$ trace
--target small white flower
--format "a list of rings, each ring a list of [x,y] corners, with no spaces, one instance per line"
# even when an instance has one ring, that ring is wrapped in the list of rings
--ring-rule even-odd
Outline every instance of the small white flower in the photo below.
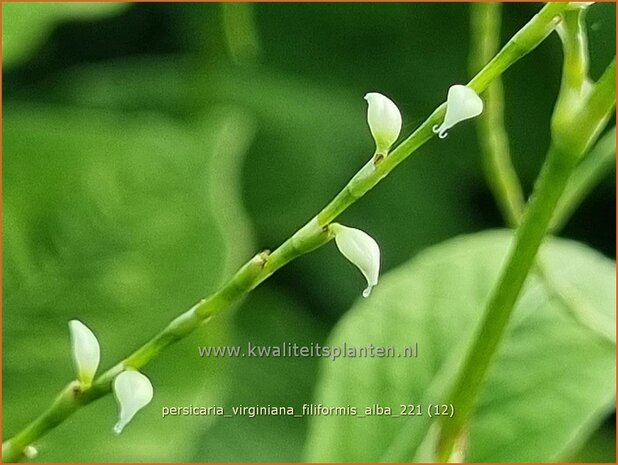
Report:
[[[69,326],[72,350],[72,355],[78,379],[84,388],[90,386],[94,377],[100,361],[100,349],[98,341],[93,332],[79,320],[70,320]]]
[[[35,459],[38,455],[38,451],[34,446],[30,445],[29,445],[24,448],[24,449],[23,453],[25,458],[29,460],[31,460]]]
[[[377,284],[379,275],[380,263],[380,250],[378,245],[374,239],[363,231],[341,225],[334,222],[331,226],[331,230],[335,236],[335,241],[338,248],[341,253],[362,272],[367,281],[367,287],[363,292],[363,297],[368,297],[373,287]]]
[[[449,88],[447,99],[447,107],[445,117],[443,123],[439,126],[437,125],[433,127],[433,132],[438,134],[439,138],[445,138],[448,130],[460,122],[477,116],[481,114],[483,110],[483,102],[476,92],[470,87],[462,85],[454,85]]]
[[[396,104],[380,93],[371,92],[366,94],[364,98],[368,103],[367,119],[369,127],[376,144],[376,154],[387,155],[390,148],[397,139],[401,131],[402,123],[402,116]]]
[[[114,379],[113,386],[114,394],[120,409],[119,418],[113,429],[116,434],[120,434],[126,425],[130,422],[137,412],[148,404],[153,399],[153,388],[149,379],[140,372],[132,370],[126,370],[121,373]]]

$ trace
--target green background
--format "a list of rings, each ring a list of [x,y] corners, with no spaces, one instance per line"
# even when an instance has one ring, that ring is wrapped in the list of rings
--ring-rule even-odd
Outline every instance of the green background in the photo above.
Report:
[[[469,4],[11,4],[3,3],[3,440],[9,437],[43,409],[72,375],[66,321],[77,317],[94,330],[102,346],[102,366],[106,368],[153,335],[167,321],[213,290],[256,250],[276,247],[330,200],[373,152],[373,142],[366,125],[365,92],[380,91],[395,100],[403,113],[403,134],[409,134],[445,97],[448,86],[468,80]],[[196,345],[324,342],[334,325],[359,297],[364,285],[362,277],[330,245],[292,263],[249,296],[236,311],[220,317],[162,355],[144,370],[155,386],[155,399],[118,438],[111,434],[117,409],[111,396],[88,407],[37,443],[43,461],[292,461],[303,459],[309,421],[285,418],[160,418],[161,406],[264,404],[298,406],[313,400],[319,380],[317,359],[203,360],[197,356]],[[447,140],[433,140],[342,216],[340,222],[367,230],[380,244],[384,273],[404,263],[426,248],[455,236],[503,225],[483,177],[474,125],[467,122],[453,129]],[[506,123],[516,168],[528,194],[549,143],[549,119],[559,86],[561,50],[555,34],[505,74]],[[561,235],[583,242],[610,258],[615,257],[615,181],[610,172],[572,217]],[[592,6],[588,15],[592,77],[597,77],[615,52],[615,4]],[[568,459],[614,462],[614,417],[606,410],[607,419]],[[534,3],[504,5],[503,43],[539,9]]]

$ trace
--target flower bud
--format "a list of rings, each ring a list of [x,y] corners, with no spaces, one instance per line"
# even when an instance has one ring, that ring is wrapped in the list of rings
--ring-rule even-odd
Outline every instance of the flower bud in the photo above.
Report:
[[[30,445],[29,445],[24,448],[23,454],[24,456],[27,460],[31,460],[35,459],[38,455],[38,451],[34,446]]]
[[[72,355],[78,379],[84,388],[90,386],[94,377],[100,361],[100,349],[98,341],[93,332],[79,320],[70,320],[69,325],[70,335],[72,351]]]
[[[379,93],[366,93],[364,98],[368,103],[367,119],[369,127],[376,144],[376,154],[387,155],[390,148],[399,136],[402,125],[402,119],[401,114],[397,106],[390,99]]]
[[[333,223],[330,227],[335,237],[335,241],[338,248],[341,253],[362,272],[367,281],[367,287],[363,292],[363,297],[368,297],[373,287],[377,284],[378,280],[380,264],[380,253],[379,246],[373,238],[364,232],[360,230]]]
[[[439,138],[444,139],[447,135],[447,131],[461,121],[475,117],[481,114],[483,110],[483,102],[476,92],[472,88],[462,85],[452,85],[448,92],[446,113],[443,123],[439,126],[437,125],[433,127],[433,132],[438,134]]]
[[[114,380],[113,386],[114,394],[120,409],[119,418],[113,429],[116,434],[120,434],[126,425],[130,422],[137,412],[148,404],[153,399],[153,388],[149,379],[140,372],[132,370],[126,370],[119,374]]]

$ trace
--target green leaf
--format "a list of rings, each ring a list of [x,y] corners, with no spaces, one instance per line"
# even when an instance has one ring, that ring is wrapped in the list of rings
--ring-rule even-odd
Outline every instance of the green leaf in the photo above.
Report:
[[[93,330],[101,344],[102,370],[121,359],[164,327],[171,319],[214,290],[251,253],[251,235],[239,204],[239,167],[253,134],[253,122],[236,109],[213,107],[209,113],[186,126],[155,116],[21,105],[5,109],[3,133],[3,224],[3,335],[9,342],[3,350],[3,431],[7,439],[46,408],[58,390],[75,376],[71,365],[67,321],[77,317]],[[207,402],[216,396],[226,373],[213,373],[217,362],[198,359],[195,348],[199,337],[200,343],[223,344],[228,340],[229,322],[225,317],[217,318],[143,369],[154,385],[154,399],[117,438],[111,431],[118,410],[111,395],[87,408],[37,442],[41,461],[127,461],[186,460],[203,424],[202,418],[190,418],[183,422],[161,421],[161,407],[180,403]]]
[[[2,9],[2,42],[3,66],[15,65],[27,59],[43,42],[49,35],[55,25],[59,22],[74,19],[93,19],[103,16],[113,14],[126,8],[124,3],[111,3],[91,2],[78,4],[62,2],[36,2],[28,3],[12,2],[3,4]]]
[[[270,416],[247,416],[217,417],[210,428],[205,429],[199,442],[199,451],[192,460],[205,463],[224,462],[300,462],[308,423],[308,417]],[[228,413],[234,405],[292,407],[298,412],[302,410],[302,404],[310,403],[317,373],[318,360],[314,357],[296,358],[264,357],[255,358],[239,357],[225,359],[224,370],[231,373],[224,391],[216,403],[225,407]],[[268,287],[255,289],[234,317],[233,344],[240,347],[246,352],[248,344],[274,347],[293,343],[303,346],[322,344],[327,334],[326,328],[316,323],[307,310],[294,299],[282,292]]]
[[[551,238],[542,250],[542,267],[551,284],[537,275],[531,276],[515,311],[512,323],[491,370],[469,429],[467,461],[477,462],[555,461],[578,445],[611,409],[615,393],[615,292],[615,264],[582,244]],[[392,346],[398,351],[405,345],[418,343],[418,358],[349,358],[337,363],[323,363],[315,402],[330,406],[355,405],[360,408],[376,403],[391,407],[397,415],[402,404],[420,404],[426,409],[429,403],[445,403],[444,391],[456,372],[481,316],[483,305],[498,275],[512,237],[508,231],[491,231],[457,238],[428,250],[407,264],[384,276],[371,298],[358,303],[336,327],[328,344]],[[430,419],[425,411],[423,416],[391,417],[313,417],[306,457],[309,461],[391,461],[430,460],[426,454],[436,429],[429,429],[436,418]]]

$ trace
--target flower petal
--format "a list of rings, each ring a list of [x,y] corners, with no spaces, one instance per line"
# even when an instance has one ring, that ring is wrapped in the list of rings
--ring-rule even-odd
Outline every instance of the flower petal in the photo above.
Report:
[[[360,230],[333,223],[331,229],[335,236],[335,241],[338,248],[341,253],[362,272],[367,281],[368,286],[363,292],[363,297],[368,297],[373,287],[377,284],[379,275],[380,263],[380,250],[378,245],[374,239],[366,233]]]
[[[82,385],[87,386],[91,384],[94,377],[100,361],[100,347],[97,339],[93,332],[88,327],[78,320],[70,320],[69,326],[73,359],[78,378]]]
[[[119,418],[113,429],[115,433],[120,434],[126,425],[130,422],[137,412],[148,404],[153,399],[153,388],[149,379],[140,372],[132,370],[126,370],[121,373],[114,379],[113,386],[114,394],[120,409]]]
[[[366,94],[364,98],[368,103],[367,119],[369,127],[376,144],[376,153],[386,156],[391,146],[397,139],[401,131],[402,123],[402,117],[400,112],[395,103],[385,96],[379,93],[372,92]]]
[[[447,107],[445,117],[443,123],[439,126],[434,126],[433,130],[441,138],[445,138],[448,130],[460,122],[477,116],[481,114],[483,110],[483,101],[473,89],[467,86],[461,85],[452,85],[449,90],[447,100]]]

